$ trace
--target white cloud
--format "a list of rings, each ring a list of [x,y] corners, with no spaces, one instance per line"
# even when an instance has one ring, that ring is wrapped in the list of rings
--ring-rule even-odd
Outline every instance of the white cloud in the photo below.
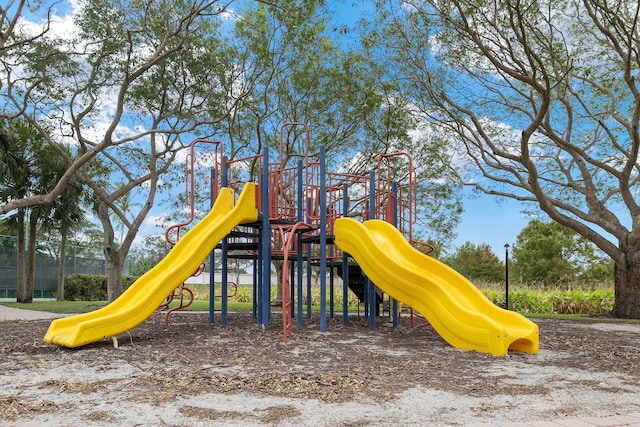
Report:
[[[27,19],[24,14],[19,20],[19,26],[26,34],[34,36],[42,33],[48,24],[47,36],[52,39],[69,41],[73,39],[79,28],[75,24],[75,20],[84,2],[77,0],[70,0],[57,3],[56,8],[54,8],[50,17],[45,15],[39,18],[36,16],[31,16]]]

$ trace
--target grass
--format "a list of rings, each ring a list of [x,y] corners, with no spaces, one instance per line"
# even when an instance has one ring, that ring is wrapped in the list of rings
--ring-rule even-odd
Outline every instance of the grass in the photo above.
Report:
[[[26,309],[64,314],[72,314],[92,312],[107,305],[106,301],[37,301],[27,304],[12,302],[2,302],[2,305],[15,308]],[[209,311],[209,301],[196,300],[185,310],[200,311]],[[252,307],[252,303],[244,303],[228,302],[228,309],[232,311],[249,311]],[[220,306],[218,301],[215,308],[219,310]],[[177,306],[177,303],[172,303],[171,307]]]
[[[510,290],[509,301],[510,309],[531,317],[549,317],[569,319],[580,319],[591,316],[603,321],[603,315],[613,310],[614,292],[612,288],[558,289],[551,289],[517,286]],[[2,303],[10,307],[25,308],[66,314],[90,312],[105,306],[105,301],[35,301],[30,304],[21,304],[13,302]],[[248,311],[252,309],[252,286],[238,286],[237,288],[231,287],[229,291],[228,309],[232,311]],[[193,291],[195,300],[186,310],[209,311],[209,290],[208,285],[193,285],[189,287]],[[483,284],[479,287],[486,297],[498,306],[505,307],[505,302],[504,288],[500,285]],[[312,309],[318,312],[320,299],[319,288],[313,288],[311,297]],[[336,286],[334,297],[335,306],[339,311],[342,306],[342,287]],[[357,311],[357,300],[354,294],[350,292],[349,303],[350,311]],[[220,301],[218,297],[215,308],[220,309]],[[275,289],[271,294],[272,300],[276,300]],[[174,303],[170,306],[175,307],[178,303]],[[306,296],[303,292],[303,297],[306,302]]]
[[[15,308],[35,310],[38,311],[46,311],[55,313],[66,314],[84,313],[96,310],[106,305],[106,301],[66,301],[36,300],[31,303],[26,304],[13,302],[2,302],[2,305]]]

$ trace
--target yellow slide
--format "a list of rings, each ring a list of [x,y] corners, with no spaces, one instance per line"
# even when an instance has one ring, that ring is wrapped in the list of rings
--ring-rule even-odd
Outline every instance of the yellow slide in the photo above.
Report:
[[[257,221],[258,215],[255,199],[255,184],[247,182],[234,208],[234,193],[232,189],[224,188],[220,192],[210,213],[182,237],[163,260],[133,283],[122,295],[110,304],[94,312],[53,320],[44,338],[45,342],[73,348],[120,334],[138,325],[150,316],[177,286],[182,283],[196,271],[201,263],[219,242],[239,224]]]
[[[399,231],[392,224],[379,220],[369,220],[362,223],[350,218],[339,218],[334,225],[335,242],[342,250],[352,256],[370,280],[391,297],[413,308],[422,314],[445,341],[457,348],[501,355],[505,355],[510,350],[537,354],[539,345],[538,326],[520,314],[500,308],[493,304],[469,281],[453,269],[413,248]]]

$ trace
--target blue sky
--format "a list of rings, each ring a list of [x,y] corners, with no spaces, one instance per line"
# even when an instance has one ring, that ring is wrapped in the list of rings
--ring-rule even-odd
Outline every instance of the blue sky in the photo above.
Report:
[[[486,195],[472,196],[470,190],[465,190],[465,196],[463,200],[465,211],[462,216],[457,231],[457,237],[454,242],[455,247],[461,246],[464,242],[468,241],[477,245],[484,243],[489,244],[498,257],[503,258],[505,243],[514,244],[517,236],[531,219],[522,212],[526,208],[532,209],[532,205],[527,205],[514,200]],[[544,221],[548,221],[548,218],[540,217]]]

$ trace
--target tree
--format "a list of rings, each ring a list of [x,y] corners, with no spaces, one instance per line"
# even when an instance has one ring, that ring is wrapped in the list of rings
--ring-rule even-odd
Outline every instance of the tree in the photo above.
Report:
[[[4,188],[0,193],[0,201],[6,202],[18,198],[28,196],[42,187],[43,181],[38,179],[43,163],[47,161],[45,156],[41,156],[39,151],[42,147],[42,140],[29,124],[22,121],[8,123],[6,128],[8,132],[12,151],[13,162],[7,155],[9,165],[17,167],[5,175]],[[37,226],[40,218],[46,210],[42,205],[30,208],[19,210],[9,217],[6,224],[16,232],[18,253],[16,270],[17,268],[16,298],[17,302],[28,303],[32,302],[33,295],[36,243]]]
[[[52,125],[61,134],[79,145],[72,157],[60,152],[68,164],[68,170],[52,191],[46,194],[36,194],[0,205],[0,214],[18,208],[47,203],[60,194],[71,177],[82,170],[89,161],[110,147],[120,147],[161,134],[175,144],[175,136],[192,131],[198,126],[213,123],[226,113],[226,105],[219,96],[220,82],[226,81],[226,67],[217,67],[226,57],[215,34],[217,17],[224,13],[227,3],[212,0],[175,2],[170,6],[164,2],[107,2],[103,0],[89,0],[72,13],[62,18],[54,16],[53,6],[46,8],[22,0],[16,5],[11,2],[0,9],[2,18],[0,62],[3,68],[0,96],[0,117],[14,118],[19,117],[30,122],[54,148],[58,147],[55,137],[48,132],[46,125]],[[30,6],[31,12],[42,17],[45,22],[19,26],[25,6]],[[55,28],[56,20],[71,28],[71,37]],[[150,109],[156,113],[149,121],[144,116]],[[137,123],[134,127],[127,126],[129,122]]]
[[[223,140],[227,141],[231,158],[254,156],[266,146],[278,149],[281,125],[288,122],[305,123],[309,125],[309,136],[301,125],[285,128],[282,143],[281,162],[282,167],[294,168],[297,161],[307,154],[313,159],[318,157],[320,146],[324,144],[329,164],[352,148],[353,139],[362,129],[358,122],[378,103],[369,100],[374,92],[369,88],[361,58],[343,50],[331,39],[327,25],[327,15],[323,1],[288,0],[269,5],[262,3],[249,3],[241,13],[243,17],[235,26],[233,43],[248,83],[245,90],[250,95],[237,104],[228,119]],[[273,261],[277,278],[281,281],[282,261]],[[294,204],[294,191],[282,194],[288,203]],[[256,165],[249,165],[249,180],[258,172]]]
[[[310,125],[312,134],[310,142],[311,156],[317,156],[320,144],[326,147],[329,159],[343,156],[347,147],[353,148],[352,138],[362,131],[361,119],[380,105],[367,73],[367,65],[360,54],[348,51],[337,44],[328,26],[328,13],[322,0],[288,0],[271,4],[256,2],[247,3],[240,13],[244,19],[237,21],[229,43],[234,49],[240,71],[245,77],[242,87],[235,88],[236,92],[250,94],[234,105],[233,112],[228,117],[221,136],[229,148],[231,159],[261,153],[263,146],[278,148],[280,126],[287,122],[303,122]],[[305,142],[302,127],[289,129],[284,139],[283,164],[304,154]]]
[[[413,100],[427,122],[433,125],[434,137],[449,141],[462,181],[482,192],[531,203],[554,221],[571,229],[594,244],[615,262],[615,303],[612,315],[623,318],[640,318],[640,206],[637,199],[640,171],[638,156],[640,148],[640,88],[636,71],[640,63],[637,28],[640,9],[639,2],[607,2],[603,0],[563,0],[555,2],[517,1],[428,0],[403,2],[401,8],[387,1],[379,9],[380,19],[384,21],[384,37],[379,38],[390,65],[402,83],[402,91]]]
[[[89,0],[61,20],[71,28],[70,35],[56,33],[52,11],[35,8],[34,13],[42,13],[45,23],[38,32],[31,30],[34,26],[23,25],[24,31],[9,23],[21,18],[22,8],[9,5],[3,9],[2,35],[13,44],[1,54],[0,117],[21,118],[29,122],[66,161],[68,169],[51,191],[13,199],[0,205],[0,214],[18,208],[49,203],[62,193],[72,177],[76,176],[95,193],[95,208],[104,230],[104,253],[108,263],[108,292],[110,302],[122,293],[121,272],[124,261],[138,230],[152,206],[161,182],[167,189],[171,184],[170,178],[163,181],[159,178],[170,171],[178,151],[184,147],[182,135],[192,138],[195,132],[212,134],[211,127],[227,115],[234,102],[227,97],[229,89],[236,85],[233,61],[218,32],[219,18],[225,11],[227,2],[188,0],[168,3],[149,0],[140,2]],[[120,203],[129,192],[130,198],[140,200],[142,206],[135,212],[125,213]],[[126,227],[122,242],[116,242],[112,221],[115,216]],[[65,153],[56,137],[73,144],[72,153]],[[121,187],[114,189],[107,184],[109,180],[124,182]]]
[[[592,243],[572,230],[552,221],[546,223],[539,220],[534,219],[520,232],[513,247],[513,270],[514,276],[524,283],[533,282],[555,285],[574,282],[601,283],[609,281],[613,276],[610,268],[598,253]]]
[[[504,278],[504,265],[493,252],[488,244],[484,244],[476,245],[467,241],[457,250],[453,256],[453,263],[452,267],[471,281],[495,282],[501,282]]]
[[[126,219],[130,215],[134,207],[140,207],[140,204],[131,201],[132,196],[132,192],[126,192],[120,197],[116,201],[123,215]],[[124,241],[124,230],[126,229],[126,225],[124,220],[114,212],[112,222],[114,223],[119,235],[116,243]],[[123,182],[116,182],[115,185],[116,191],[125,185]]]
[[[28,194],[28,187],[30,168],[22,141],[10,127],[8,122],[2,121],[0,127],[1,131],[0,136],[0,184],[0,203],[24,197]],[[5,218],[3,222],[4,227],[16,235],[16,278],[17,298],[19,302],[25,298],[26,262],[25,257],[26,250],[25,237],[25,212],[23,208]]]
[[[259,4],[249,12],[242,12],[244,19],[236,26],[235,41],[242,47],[240,56],[251,67],[247,74],[259,76],[250,80],[257,84],[230,117],[229,135],[233,135],[235,146],[251,147],[251,155],[266,145],[277,147],[280,127],[284,122],[304,122],[310,126],[310,157],[317,158],[320,145],[325,146],[330,170],[339,170],[349,173],[365,175],[378,164],[379,156],[400,151],[407,151],[414,157],[415,177],[422,227],[428,228],[430,235],[448,238],[460,213],[459,199],[446,164],[442,162],[444,145],[429,145],[430,150],[418,151],[415,147],[428,143],[417,129],[420,124],[413,112],[408,99],[399,95],[394,81],[388,78],[384,65],[351,43],[340,43],[345,32],[351,38],[350,29],[330,27],[329,14],[321,1],[290,1],[280,2],[277,8]],[[293,167],[303,153],[305,135],[301,127],[286,129],[283,140],[283,164]],[[408,182],[407,162],[391,162],[393,177],[400,182]]]
[[[249,2],[240,13],[244,19],[238,21],[234,29],[234,38],[229,42],[235,47],[247,84],[238,90],[251,94],[236,104],[221,137],[233,158],[253,156],[267,146],[278,149],[281,125],[288,122],[306,123],[309,127],[309,155],[311,159],[318,159],[320,146],[325,146],[329,171],[339,169],[347,173],[366,175],[377,164],[379,155],[407,149],[414,120],[408,113],[403,99],[394,98],[375,63],[363,52],[340,42],[338,32],[330,25],[329,14],[324,1],[287,0],[276,3]],[[297,162],[306,154],[307,143],[305,130],[301,125],[283,129],[281,164],[294,169]],[[425,209],[424,216],[434,220],[427,224],[438,232],[450,230],[448,220],[457,218],[457,205],[446,203],[455,197],[454,192],[442,193],[441,202]],[[437,183],[443,187],[450,186],[436,168],[419,159],[420,187],[425,206],[438,191],[429,191]],[[393,174],[398,181],[407,181],[408,171],[405,163],[396,165]],[[249,164],[249,175],[257,173],[257,168]],[[273,262],[280,278],[280,263]],[[357,203],[356,195],[352,193],[352,202]]]
[[[61,249],[61,270],[59,280],[59,293],[63,279],[66,239],[72,227],[83,219],[83,214],[79,200],[83,190],[82,186],[77,179],[71,179],[60,197],[55,198],[52,203],[21,209],[9,217],[7,222],[16,232],[19,250],[17,264],[18,277],[17,286],[17,302],[31,303],[34,285],[36,246],[36,237],[41,231],[57,228],[62,242]],[[8,172],[3,175],[2,183],[4,188],[0,193],[0,201],[4,202],[31,194],[47,192],[56,184],[67,168],[66,163],[27,121],[13,121],[5,126],[6,144],[3,148],[2,163]],[[25,245],[27,257],[24,259]]]
[[[146,236],[140,246],[132,248],[130,255],[131,269],[131,276],[141,276],[155,266],[169,253],[171,246],[163,236]]]
[[[532,220],[518,235],[512,250],[514,264],[513,269],[514,276],[524,283],[536,282],[546,284],[556,285],[565,282],[573,282],[577,276],[579,269],[572,261],[576,256],[575,251],[577,244],[577,236],[575,232],[554,222],[545,223],[539,220]]]
[[[9,185],[6,183],[17,181],[26,166],[23,164],[23,159],[19,154],[16,144],[15,138],[11,135],[6,122],[0,122],[0,179],[5,185]],[[18,197],[16,194],[12,197]]]
[[[86,215],[81,203],[86,194],[85,189],[78,179],[72,178],[68,183],[60,197],[53,201],[52,211],[45,228],[50,229],[55,229],[59,232],[60,244],[58,255],[58,260],[59,264],[58,268],[56,300],[60,301],[64,301],[64,290],[67,246],[70,235],[76,230],[82,226],[86,225]],[[57,169],[58,176],[62,175],[66,169],[66,164],[60,160],[57,165]]]

